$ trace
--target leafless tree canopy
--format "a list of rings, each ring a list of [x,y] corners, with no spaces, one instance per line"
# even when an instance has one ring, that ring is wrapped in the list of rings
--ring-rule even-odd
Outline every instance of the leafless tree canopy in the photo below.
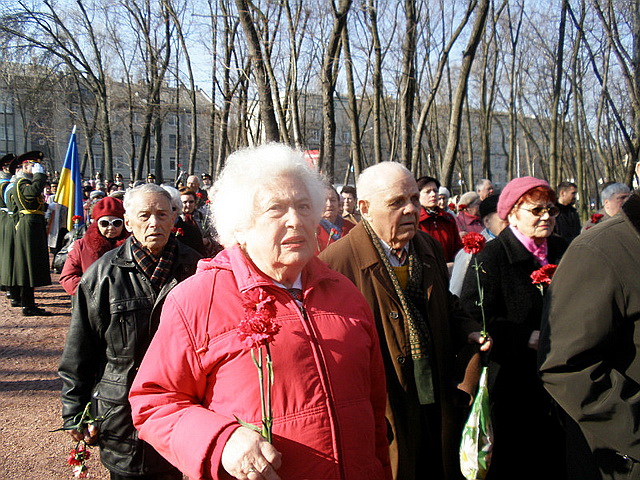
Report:
[[[0,106],[20,117],[20,133],[0,124],[0,151],[23,150],[37,142],[47,148],[66,134],[50,121],[55,109],[82,132],[87,175],[100,170],[107,179],[124,166],[134,180],[151,171],[162,178],[202,170],[217,175],[230,151],[245,145],[271,141],[285,142],[320,155],[311,155],[331,181],[348,184],[364,167],[387,159],[402,162],[417,175],[433,174],[456,193],[470,189],[478,178],[487,177],[502,185],[515,176],[532,175],[546,178],[553,184],[570,179],[579,184],[583,215],[604,181],[631,182],[640,147],[640,1],[552,0],[543,3],[520,0],[405,0],[401,3],[376,0],[161,0],[24,0],[4,3],[0,8]]]

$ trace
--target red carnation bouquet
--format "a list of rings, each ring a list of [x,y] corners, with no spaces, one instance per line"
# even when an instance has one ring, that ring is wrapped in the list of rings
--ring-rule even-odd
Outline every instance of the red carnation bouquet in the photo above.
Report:
[[[545,287],[550,285],[552,279],[554,275],[557,268],[557,264],[547,264],[539,269],[534,271],[530,276],[534,285],[539,289],[542,295],[544,295]]]
[[[272,442],[272,427],[273,419],[271,399],[272,386],[274,377],[270,346],[281,327],[275,320],[276,312],[275,297],[268,295],[261,289],[257,299],[248,299],[244,304],[246,317],[240,323],[238,327],[238,337],[247,347],[251,348],[251,357],[258,371],[260,386],[261,411],[262,415],[261,427],[244,422],[236,417],[237,421],[244,426],[260,433],[267,441]]]

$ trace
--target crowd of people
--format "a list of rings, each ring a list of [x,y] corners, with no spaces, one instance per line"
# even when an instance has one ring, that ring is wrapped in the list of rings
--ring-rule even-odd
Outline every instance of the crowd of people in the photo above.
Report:
[[[34,303],[34,288],[50,284],[49,253],[64,257],[59,281],[72,298],[72,316],[60,366],[63,424],[75,441],[100,446],[102,461],[114,480],[228,479],[461,479],[459,452],[462,427],[478,387],[481,366],[488,365],[494,438],[488,479],[599,479],[640,478],[637,419],[640,415],[639,333],[640,297],[633,275],[640,260],[640,199],[623,184],[607,184],[601,194],[603,208],[582,225],[575,206],[577,186],[563,181],[555,190],[544,180],[528,176],[512,179],[499,192],[487,178],[455,200],[434,176],[417,178],[399,163],[386,161],[363,170],[354,185],[337,190],[309,165],[301,152],[278,143],[235,151],[213,186],[209,175],[187,177],[181,185],[156,185],[154,175],[125,189],[121,175],[109,183],[97,178],[85,185],[85,228],[66,233],[66,207],[55,203],[55,181],[48,185],[40,151],[1,158],[0,281],[12,306],[21,308],[25,317],[48,314]],[[549,288],[531,280],[539,270],[558,266]],[[485,239],[485,247],[472,252],[465,248],[465,237]]]

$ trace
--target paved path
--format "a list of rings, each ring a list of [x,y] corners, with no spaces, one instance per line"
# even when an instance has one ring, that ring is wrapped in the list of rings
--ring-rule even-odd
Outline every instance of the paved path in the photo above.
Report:
[[[36,289],[36,302],[56,315],[49,317],[22,317],[20,309],[11,307],[4,294],[0,295],[0,480],[60,480],[73,478],[71,467],[66,464],[67,453],[76,445],[65,432],[50,432],[61,426],[59,393],[62,384],[56,372],[70,318],[70,299],[57,282],[57,275],[53,275],[54,284],[45,288]],[[97,448],[90,450],[93,454],[87,463],[90,468],[90,478],[109,479],[106,469],[100,464]]]

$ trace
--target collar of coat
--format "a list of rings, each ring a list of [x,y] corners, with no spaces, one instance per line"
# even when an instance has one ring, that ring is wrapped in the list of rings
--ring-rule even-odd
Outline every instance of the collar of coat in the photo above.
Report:
[[[640,192],[636,192],[629,197],[629,199],[622,205],[622,211],[629,220],[639,234],[640,234]]]
[[[243,293],[253,288],[274,285],[274,280],[268,277],[255,266],[245,255],[238,244],[222,251],[212,259],[205,259],[198,262],[197,272],[209,270],[227,270],[233,273],[239,291]],[[302,284],[305,298],[311,289],[321,282],[338,282],[341,275],[332,270],[323,262],[314,256],[309,261],[302,271]]]
[[[364,270],[376,265],[381,264],[381,259],[362,223],[358,223],[340,242],[350,241],[352,248],[354,263]],[[411,241],[421,262],[431,264],[435,263],[437,257],[436,250],[440,245],[436,246],[435,240],[427,234],[421,231],[417,231],[415,236]]]
[[[509,228],[505,228],[500,234],[497,239],[504,248],[510,264],[534,260],[533,256],[516,237]],[[548,263],[557,264],[566,248],[566,242],[559,237],[552,235],[547,238],[548,251],[547,256]]]

